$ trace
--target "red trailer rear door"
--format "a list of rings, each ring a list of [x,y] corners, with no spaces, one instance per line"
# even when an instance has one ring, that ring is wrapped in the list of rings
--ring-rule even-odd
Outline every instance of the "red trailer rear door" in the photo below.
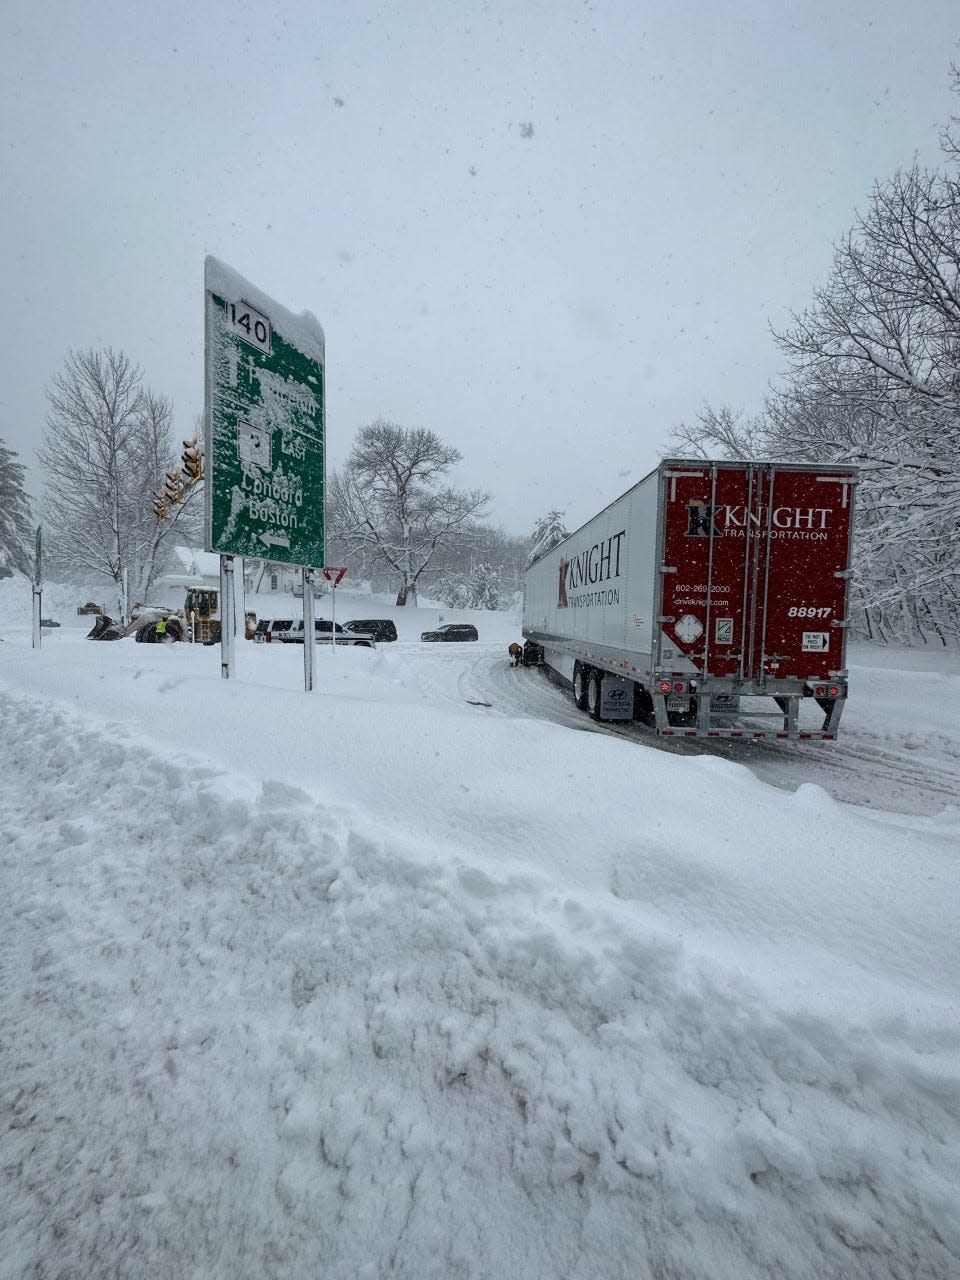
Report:
[[[842,664],[842,631],[832,624],[846,618],[847,564],[852,506],[851,474],[841,471],[787,470],[747,463],[673,465],[664,472],[664,562],[673,571],[663,574],[662,623],[665,638],[707,675],[759,680],[765,677],[824,680]]]
[[[673,571],[663,575],[662,609],[664,634],[680,652],[695,662],[700,670],[719,676],[739,676],[751,620],[748,559],[750,521],[747,514],[757,506],[756,481],[747,464],[711,470],[710,465],[677,467],[666,472],[664,480],[664,561]]]
[[[766,548],[758,583],[757,637],[767,676],[823,681],[842,666],[844,631],[838,624],[846,618],[848,583],[847,575],[852,509],[852,475],[839,470],[799,471],[771,468],[764,524]]]

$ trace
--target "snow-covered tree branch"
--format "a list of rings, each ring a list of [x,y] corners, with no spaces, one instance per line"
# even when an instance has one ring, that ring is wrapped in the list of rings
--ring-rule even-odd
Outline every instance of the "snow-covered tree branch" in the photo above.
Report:
[[[32,572],[30,549],[32,534],[29,500],[24,488],[25,469],[17,460],[17,455],[0,439],[0,578],[8,577],[16,570],[28,575]]]

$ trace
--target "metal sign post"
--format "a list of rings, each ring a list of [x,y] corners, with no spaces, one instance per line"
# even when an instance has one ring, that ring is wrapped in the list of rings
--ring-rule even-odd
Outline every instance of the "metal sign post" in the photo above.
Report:
[[[41,602],[42,584],[42,538],[41,525],[36,528],[35,545],[35,551],[34,574],[32,592],[32,647],[36,649],[40,648],[42,636],[41,622],[42,612]]]
[[[209,256],[205,264],[205,368],[206,548],[226,556],[252,556],[287,565],[313,566],[324,562],[325,395],[324,336],[320,323],[310,314],[295,315],[223,263]],[[224,647],[222,657],[226,676],[233,664]]]
[[[346,568],[326,566],[322,570],[325,580],[331,583],[331,648],[335,651],[336,643],[336,620],[335,609],[336,587],[346,573]]]
[[[235,632],[234,579],[234,557],[222,554],[220,562],[221,618],[221,673],[223,678],[228,679],[235,675],[234,664]]]
[[[302,572],[303,580],[304,671],[305,691],[310,692],[314,689],[316,654],[316,631],[314,618],[315,612],[313,570],[305,566]]]

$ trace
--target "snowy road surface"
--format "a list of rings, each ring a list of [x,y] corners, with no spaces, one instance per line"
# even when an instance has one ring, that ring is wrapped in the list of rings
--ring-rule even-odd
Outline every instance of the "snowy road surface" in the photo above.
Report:
[[[746,766],[761,780],[790,791],[809,781],[823,787],[833,797],[848,803],[919,814],[951,804],[960,807],[960,708],[953,678],[929,667],[939,659],[954,676],[960,676],[960,654],[908,655],[873,652],[866,646],[852,645],[851,699],[844,713],[839,742],[827,745],[781,745],[775,742],[695,743],[658,739],[652,730],[638,724],[597,724],[575,707],[571,695],[538,669],[513,669],[502,660],[502,646],[491,644],[474,653],[427,654],[410,645],[407,660],[424,695],[441,700],[485,702],[503,715],[536,717],[582,731],[610,734],[648,748],[689,757],[707,754]],[[912,661],[919,670],[904,670],[898,663]],[[871,664],[885,660],[893,665],[879,670]]]
[[[0,631],[0,1278],[99,1277],[255,1278],[489,1277],[714,1280],[833,1277],[945,1280],[960,1273],[960,956],[956,933],[960,819],[955,799],[960,671],[948,660],[910,683],[912,748],[902,740],[904,674],[864,665],[877,696],[872,711],[851,712],[849,767],[802,754],[823,775],[790,791],[787,752],[768,764],[775,787],[728,758],[672,754],[585,727],[565,695],[532,672],[510,670],[494,645],[344,651],[318,664],[318,691],[303,695],[301,652],[241,645],[237,681],[220,680],[217,650],[91,643],[66,630],[34,655],[24,626]],[[928,763],[938,778],[915,803],[899,805],[884,755],[917,761],[912,797]],[[837,802],[826,789],[847,786],[860,807]]]

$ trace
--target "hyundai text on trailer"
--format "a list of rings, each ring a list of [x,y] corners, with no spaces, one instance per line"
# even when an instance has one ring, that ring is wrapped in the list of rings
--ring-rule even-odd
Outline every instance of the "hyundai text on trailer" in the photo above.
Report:
[[[577,704],[597,719],[645,719],[663,736],[834,740],[847,694],[845,651],[856,469],[849,467],[670,459],[530,566],[525,575],[523,622],[526,662],[545,665],[571,687]],[[775,719],[773,728],[757,727],[758,716]]]

